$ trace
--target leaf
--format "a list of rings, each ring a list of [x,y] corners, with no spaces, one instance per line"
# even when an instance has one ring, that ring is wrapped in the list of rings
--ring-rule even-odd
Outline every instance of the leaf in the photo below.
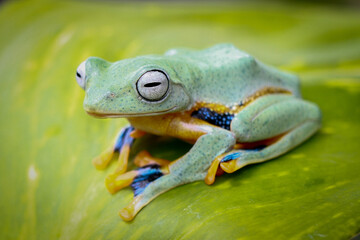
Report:
[[[157,3],[127,4],[84,2],[16,2],[6,2],[0,10],[0,107],[1,118],[0,137],[0,183],[1,239],[247,239],[348,239],[360,231],[360,151],[358,138],[360,117],[360,18],[356,11],[344,8],[255,4],[234,5],[215,3],[207,5],[196,3]],[[126,124],[126,119],[100,120],[86,115],[82,108],[84,94],[75,82],[75,69],[87,56],[98,56],[111,61],[152,53],[160,54],[171,48],[181,46],[201,49],[221,42],[231,42],[263,61],[282,69],[298,73],[302,81],[304,98],[317,103],[323,111],[323,128],[315,136],[288,154],[268,162],[247,167],[229,175],[219,177],[213,187],[200,182],[182,186],[163,194],[142,210],[132,223],[124,223],[116,213],[132,199],[131,189],[125,189],[112,196],[106,190],[103,182],[106,175],[114,169],[114,165],[105,171],[96,171],[89,161],[108,146],[120,128]],[[155,156],[173,159],[185,153],[191,147],[179,141],[163,139],[140,144],[136,148],[147,147]]]

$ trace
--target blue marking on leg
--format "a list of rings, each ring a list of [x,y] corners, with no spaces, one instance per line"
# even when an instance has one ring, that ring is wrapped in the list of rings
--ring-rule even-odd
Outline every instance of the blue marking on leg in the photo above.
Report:
[[[260,145],[255,148],[253,149],[248,149],[244,150],[241,152],[237,152],[231,153],[225,156],[221,161],[221,162],[225,162],[233,160],[239,158],[244,152],[245,151],[260,151],[267,147],[267,145]]]
[[[267,147],[267,145],[259,145],[254,148],[252,149],[247,149],[244,151],[260,151]]]
[[[122,146],[126,145],[126,144],[130,146],[133,144],[134,140],[130,135],[130,133],[135,129],[131,126],[125,128],[123,128],[120,133],[118,138],[117,138],[116,142],[114,146],[114,151],[120,151],[122,147]]]
[[[221,161],[221,162],[225,162],[236,159],[240,157],[242,153],[240,152],[234,152],[236,153],[232,153],[225,156]]]
[[[135,177],[135,178],[132,183],[131,186],[134,192],[135,197],[143,192],[147,186],[149,184],[162,176],[163,176],[163,174],[160,169],[159,165],[153,164],[142,167],[138,169],[140,174],[139,175]]]
[[[253,149],[247,149],[247,151],[258,151],[262,150],[268,146],[266,145],[260,145],[255,148]]]

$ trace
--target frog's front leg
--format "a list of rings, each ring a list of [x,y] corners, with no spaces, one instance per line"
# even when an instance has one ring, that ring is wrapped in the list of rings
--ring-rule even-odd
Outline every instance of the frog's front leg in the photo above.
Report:
[[[120,132],[116,138],[115,143],[97,157],[93,159],[93,165],[98,169],[102,169],[106,168],[109,164],[115,152],[119,152],[118,165],[115,172],[118,173],[122,173],[126,171],[127,167],[128,159],[130,152],[131,145],[133,144],[135,138],[141,137],[143,134],[143,132],[136,130],[131,126],[126,126],[128,127],[123,128]]]
[[[134,199],[127,207],[120,211],[120,215],[124,220],[129,221],[133,219],[137,213],[153,199],[159,195],[179,185],[204,179],[207,173],[208,168],[215,157],[227,151],[233,147],[236,141],[234,134],[229,131],[219,128],[207,125],[201,126],[194,126],[190,124],[180,124],[179,129],[188,127],[193,129],[198,128],[205,132],[196,142],[189,152],[182,157],[166,166],[162,167],[152,165],[143,167],[137,170],[118,176],[118,183],[123,185],[121,187],[132,185],[134,192]],[[190,129],[184,129],[185,132]],[[117,183],[112,182],[115,186]],[[174,125],[171,129],[174,130]]]
[[[231,124],[231,131],[235,133],[238,142],[252,142],[268,140],[266,144],[253,149],[245,149],[233,150],[217,157],[211,166],[205,181],[208,184],[212,184],[215,179],[215,173],[219,165],[225,172],[230,173],[235,171],[247,165],[262,162],[276,157],[288,151],[301,143],[311,136],[320,128],[321,122],[321,114],[319,108],[314,104],[295,97],[290,95],[282,94],[277,95],[271,95],[262,97],[252,103],[235,116]]]

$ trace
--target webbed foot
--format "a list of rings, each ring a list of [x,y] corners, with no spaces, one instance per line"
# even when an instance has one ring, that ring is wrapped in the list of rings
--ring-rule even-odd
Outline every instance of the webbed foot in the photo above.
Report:
[[[129,186],[133,189],[134,195],[134,199],[129,205],[119,212],[121,218],[126,221],[130,221],[134,218],[138,211],[148,203],[151,199],[155,197],[148,197],[155,193],[152,192],[144,194],[145,189],[147,189],[148,185],[154,182],[156,182],[165,175],[169,174],[168,166],[162,167],[157,164],[151,164],[139,168],[135,170],[122,174],[112,174],[107,177],[105,183],[108,190],[112,194],[116,192],[125,187]]]
[[[131,126],[129,126],[122,129],[117,137],[115,142],[113,146],[112,146],[107,149],[97,157],[93,158],[93,164],[97,169],[101,170],[106,168],[109,164],[115,152],[119,152],[118,162],[117,167],[115,171],[117,173],[122,173],[126,171],[131,146],[134,141],[134,137],[131,135],[142,135],[138,132]]]

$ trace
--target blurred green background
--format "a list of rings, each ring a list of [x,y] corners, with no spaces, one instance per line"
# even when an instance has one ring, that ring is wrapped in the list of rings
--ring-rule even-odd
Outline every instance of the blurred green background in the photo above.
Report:
[[[358,5],[355,1],[335,1],[326,5],[323,1],[231,2],[200,1],[144,2],[29,1],[16,1],[2,2],[0,6],[0,202],[0,239],[349,239],[360,231],[360,147],[359,142],[360,124],[360,17]],[[90,56],[97,56],[112,61],[152,53],[160,54],[173,47],[205,48],[221,42],[230,42],[264,62],[301,76],[303,97],[317,103],[323,111],[323,128],[313,138],[289,153],[275,160],[244,168],[231,175],[221,176],[212,187],[200,182],[182,186],[163,194],[142,210],[132,223],[124,223],[117,214],[132,198],[132,190],[126,189],[112,196],[106,190],[103,182],[106,175],[113,170],[114,165],[104,171],[96,171],[90,160],[107,147],[126,120],[121,119],[103,120],[91,118],[82,109],[83,92],[75,82],[75,71],[79,63]],[[134,146],[135,150],[145,147],[158,157],[173,159],[185,153],[190,146],[175,140],[147,138]]]

